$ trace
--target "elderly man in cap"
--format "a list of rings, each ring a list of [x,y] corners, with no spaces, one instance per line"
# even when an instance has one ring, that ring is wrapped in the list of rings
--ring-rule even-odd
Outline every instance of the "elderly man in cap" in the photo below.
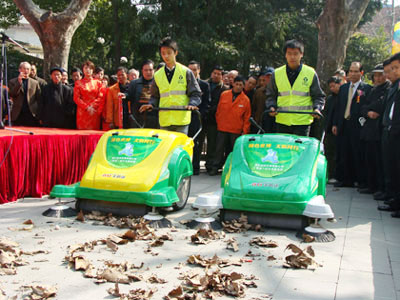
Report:
[[[64,70],[59,67],[55,67],[50,70],[51,76],[51,82],[44,87],[42,91],[42,100],[39,107],[39,116],[41,124],[46,127],[65,128],[74,128],[74,109],[75,105],[73,99],[73,89],[70,87],[62,83],[62,74]]]
[[[266,94],[266,88],[271,79],[272,75],[274,72],[274,68],[268,66],[265,70],[260,73],[258,80],[259,86],[255,92],[253,98],[251,105],[252,116],[259,125],[263,127],[266,132],[270,133],[275,131],[275,117],[272,117],[267,114],[264,114],[265,108]],[[251,131],[255,133],[258,130],[252,126]]]
[[[365,156],[367,175],[367,187],[359,190],[360,193],[367,193],[371,194],[375,192],[384,190],[384,179],[382,167],[381,136],[382,122],[379,107],[383,104],[386,93],[390,86],[390,82],[388,81],[384,72],[383,64],[379,64],[373,69],[372,73],[374,78],[374,86],[361,109],[361,120],[363,124],[360,135],[360,139],[365,142]]]

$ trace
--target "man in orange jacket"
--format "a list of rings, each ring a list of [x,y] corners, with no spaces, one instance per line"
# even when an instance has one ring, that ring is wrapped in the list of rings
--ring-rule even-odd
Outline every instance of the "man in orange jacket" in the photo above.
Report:
[[[119,128],[129,128],[129,107],[127,103],[122,101],[119,97],[119,93],[127,92],[129,84],[127,73],[127,69],[124,67],[119,67],[117,70],[117,74],[118,82],[109,88],[107,95],[105,109],[106,122],[109,126],[110,129]]]
[[[245,81],[243,77],[239,75],[234,79],[233,88],[230,90],[226,91],[221,94],[216,114],[217,128],[218,129],[216,151],[216,158],[212,168],[209,173],[209,175],[217,175],[219,167],[221,167],[223,163],[225,143],[229,143],[231,151],[237,138],[242,134],[246,134],[250,132],[250,124],[249,119],[251,115],[251,106],[250,101],[243,91],[245,83]]]

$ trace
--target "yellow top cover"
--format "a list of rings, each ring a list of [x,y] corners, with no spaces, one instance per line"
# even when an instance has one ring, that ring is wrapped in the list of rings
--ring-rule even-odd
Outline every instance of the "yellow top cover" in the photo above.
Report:
[[[164,180],[159,176],[163,173],[167,180],[168,171],[166,172],[171,155],[176,148],[180,147],[187,152],[192,157],[194,144],[192,139],[181,133],[163,130],[149,129],[123,129],[119,130],[111,130],[103,134],[99,141],[86,171],[79,186],[83,187],[108,190],[147,192],[154,186],[159,179]]]

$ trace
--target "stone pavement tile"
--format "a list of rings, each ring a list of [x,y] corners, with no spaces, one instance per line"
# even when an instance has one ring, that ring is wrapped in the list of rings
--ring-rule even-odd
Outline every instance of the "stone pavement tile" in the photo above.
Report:
[[[386,225],[384,228],[385,239],[389,242],[396,244],[400,247],[400,224],[396,224],[392,225]]]
[[[349,216],[354,217],[364,218],[375,219],[381,219],[380,212],[376,209],[377,205],[373,203],[371,204],[365,201],[352,201],[352,203]],[[367,203],[362,203],[365,202]]]
[[[310,280],[303,278],[288,278],[284,277],[280,283],[278,288],[273,295],[273,300],[331,300],[335,299],[336,282],[331,282],[316,280]]]
[[[391,263],[393,274],[393,278],[396,290],[399,292],[400,292],[400,262],[393,262]]]
[[[341,265],[341,269],[345,270],[360,271],[378,273],[386,274],[390,275],[392,274],[389,261],[388,252],[386,247],[359,247],[361,248],[348,247],[346,246],[343,252],[343,257]]]
[[[380,247],[386,243],[385,235],[383,226],[379,220],[366,219],[356,218],[349,218],[349,225],[347,230],[346,237],[345,247],[350,248],[357,248],[370,246],[375,247]]]
[[[341,270],[339,278],[335,300],[390,300],[396,299],[396,294],[393,283],[392,276],[383,274],[357,271]]]
[[[389,253],[389,257],[391,262],[400,262],[400,246],[399,244],[395,244],[391,242],[387,242],[387,245]]]

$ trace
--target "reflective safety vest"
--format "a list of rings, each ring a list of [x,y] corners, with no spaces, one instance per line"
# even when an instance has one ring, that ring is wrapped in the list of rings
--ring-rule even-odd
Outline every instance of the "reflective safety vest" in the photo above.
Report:
[[[189,104],[189,98],[186,94],[187,88],[186,74],[187,68],[177,62],[171,82],[169,84],[165,71],[165,66],[160,69],[155,73],[154,78],[159,90],[160,96],[159,107],[186,106]],[[191,111],[159,111],[159,122],[161,127],[165,127],[173,125],[177,125],[181,126],[189,124],[191,120]]]
[[[275,79],[278,90],[277,106],[279,111],[313,111],[313,103],[310,94],[310,88],[316,71],[313,68],[303,64],[300,72],[292,87],[286,74],[286,65],[283,66],[275,70]],[[313,122],[313,118],[311,114],[290,114],[278,113],[275,118],[277,123],[289,126],[294,125],[308,125]]]

